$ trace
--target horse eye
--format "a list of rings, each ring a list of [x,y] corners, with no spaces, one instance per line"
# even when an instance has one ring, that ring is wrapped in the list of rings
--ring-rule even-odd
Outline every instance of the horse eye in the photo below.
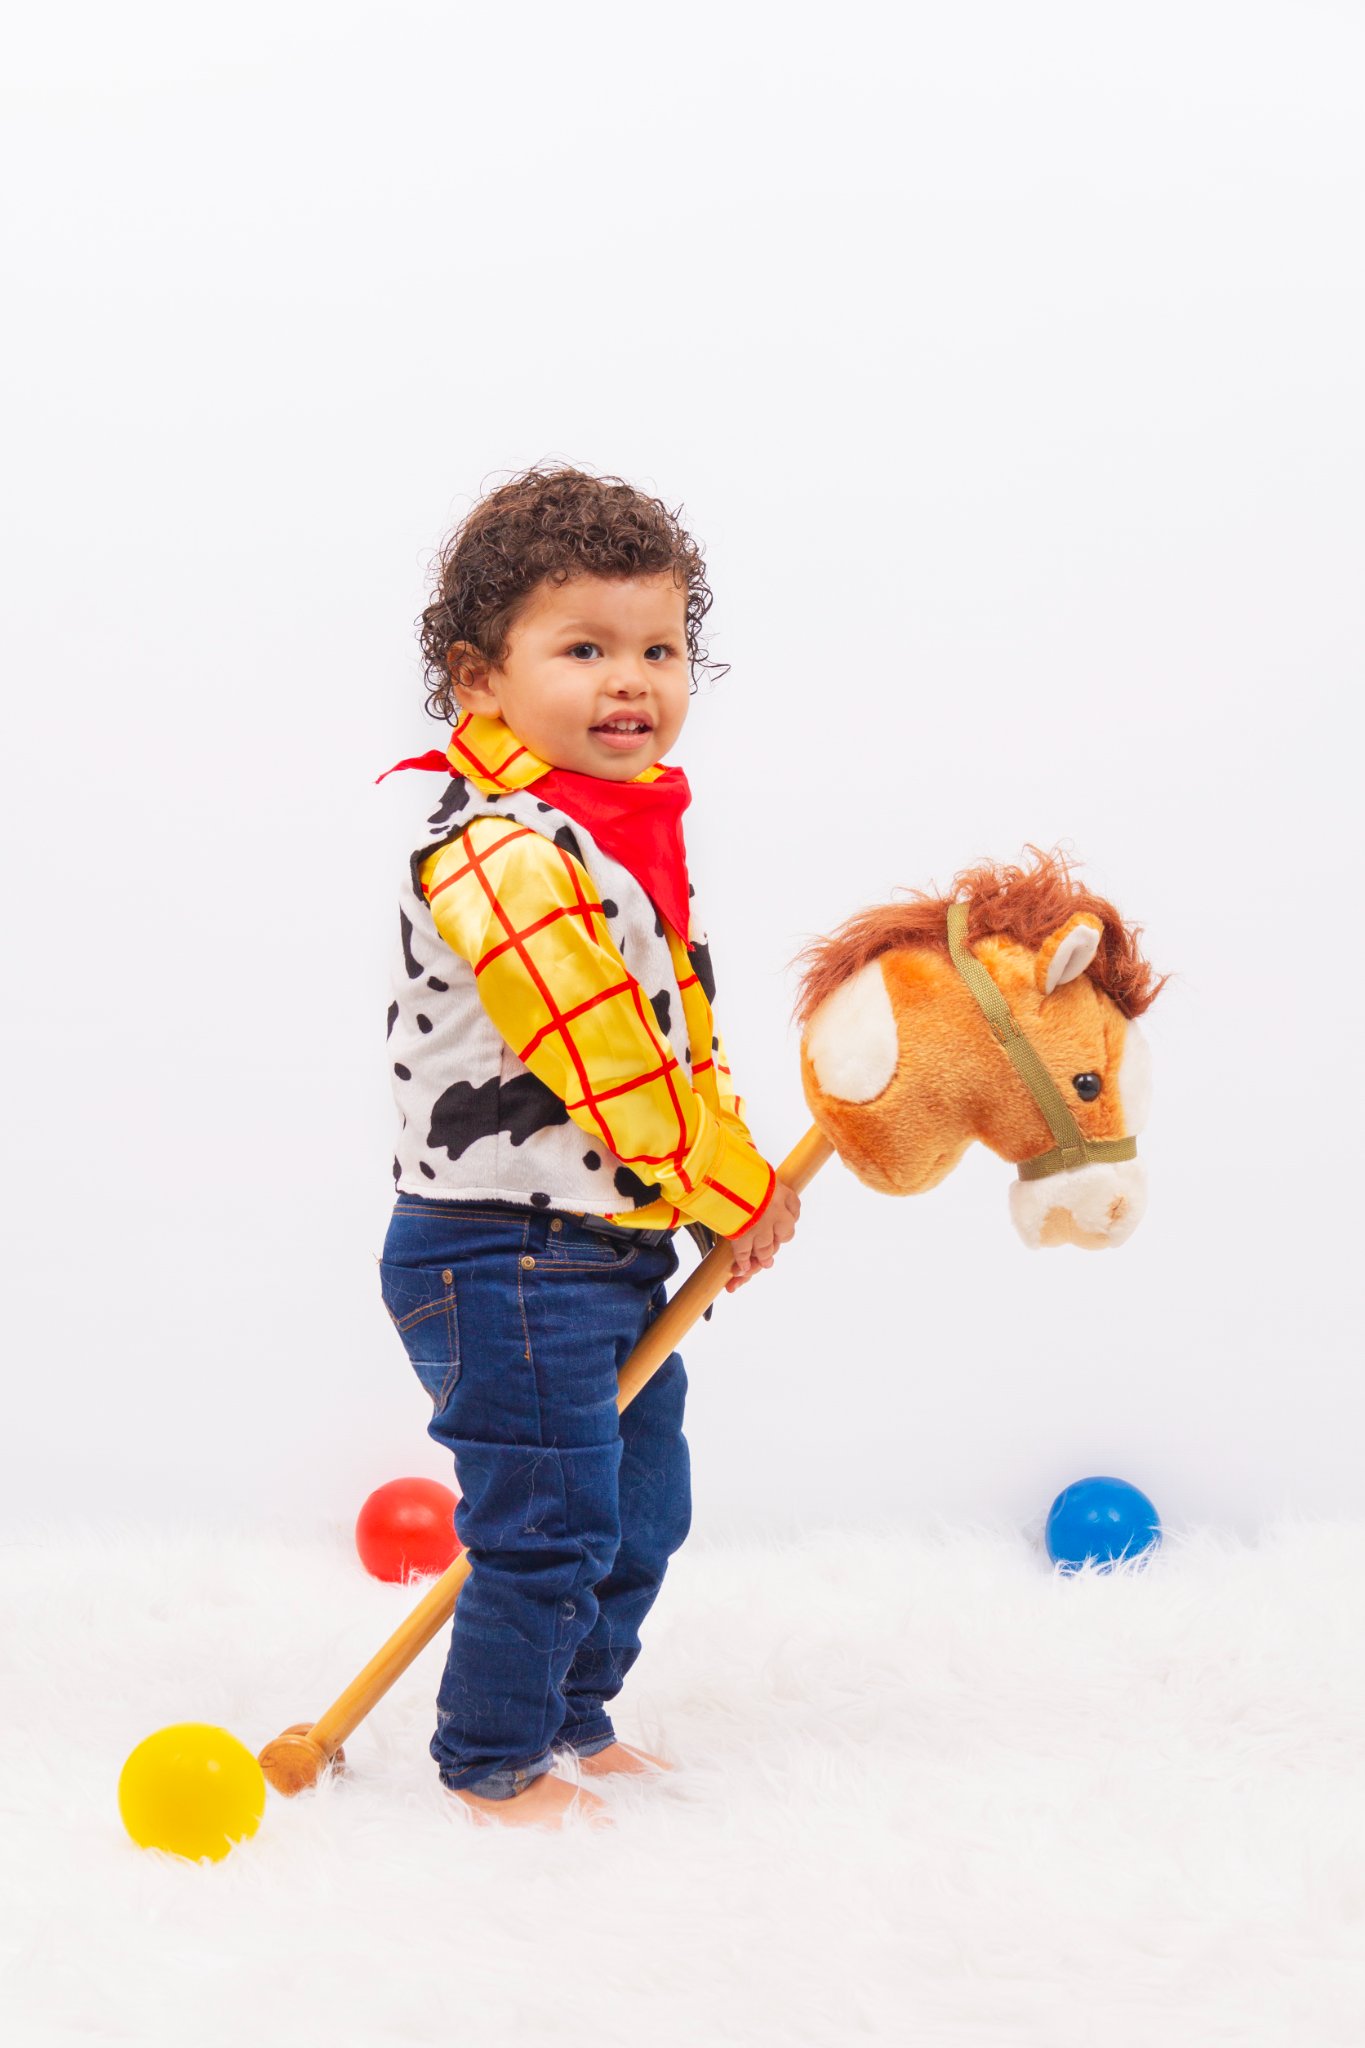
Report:
[[[1102,1076],[1093,1072],[1086,1072],[1073,1077],[1072,1085],[1082,1101],[1091,1102],[1101,1094],[1103,1083]]]

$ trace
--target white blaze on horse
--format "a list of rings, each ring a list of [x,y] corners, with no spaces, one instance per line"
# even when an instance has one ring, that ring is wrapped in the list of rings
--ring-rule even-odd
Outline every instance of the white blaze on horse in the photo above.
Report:
[[[1118,1246],[1133,1232],[1145,1207],[1145,1178],[1135,1150],[1151,1092],[1147,1046],[1137,1022],[1162,986],[1138,950],[1138,932],[1107,902],[1081,888],[1060,856],[1036,854],[1032,868],[981,866],[960,875],[946,898],[915,891],[903,902],[868,909],[805,949],[796,1017],[802,1028],[802,1082],[815,1123],[856,1176],[878,1191],[908,1195],[934,1186],[952,1170],[972,1142],[981,1142],[1020,1169],[1009,1198],[1013,1220],[1027,1245]]]

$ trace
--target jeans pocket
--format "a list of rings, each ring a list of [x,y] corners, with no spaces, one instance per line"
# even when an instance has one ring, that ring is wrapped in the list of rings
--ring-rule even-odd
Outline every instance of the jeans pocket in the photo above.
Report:
[[[381,1291],[384,1304],[418,1377],[436,1408],[443,1405],[460,1378],[460,1351],[456,1293],[452,1268],[401,1265],[380,1261]]]
[[[574,1218],[551,1218],[544,1247],[537,1255],[537,1266],[549,1271],[581,1271],[589,1269],[620,1271],[631,1267],[639,1257],[640,1244],[621,1237],[613,1237],[580,1224]]]

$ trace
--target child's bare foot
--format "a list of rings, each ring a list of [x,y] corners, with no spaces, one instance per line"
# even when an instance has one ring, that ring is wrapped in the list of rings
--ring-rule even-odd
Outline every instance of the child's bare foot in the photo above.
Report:
[[[522,1792],[503,1800],[483,1798],[468,1790],[453,1789],[451,1796],[461,1801],[482,1824],[561,1828],[570,1815],[594,1826],[611,1825],[611,1817],[604,1802],[596,1794],[572,1784],[550,1772],[540,1775]]]
[[[619,1742],[613,1743],[592,1755],[577,1758],[579,1770],[588,1776],[604,1776],[620,1774],[649,1775],[671,1771],[673,1767],[664,1760],[647,1752]]]

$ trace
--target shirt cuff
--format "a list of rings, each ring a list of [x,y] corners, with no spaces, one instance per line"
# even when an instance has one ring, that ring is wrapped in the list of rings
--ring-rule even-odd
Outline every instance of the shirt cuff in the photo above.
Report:
[[[750,1143],[740,1139],[717,1119],[715,1126],[718,1140],[715,1155],[705,1175],[690,1193],[670,1195],[688,1219],[702,1222],[720,1238],[738,1237],[753,1227],[771,1202],[776,1186],[776,1172]]]

